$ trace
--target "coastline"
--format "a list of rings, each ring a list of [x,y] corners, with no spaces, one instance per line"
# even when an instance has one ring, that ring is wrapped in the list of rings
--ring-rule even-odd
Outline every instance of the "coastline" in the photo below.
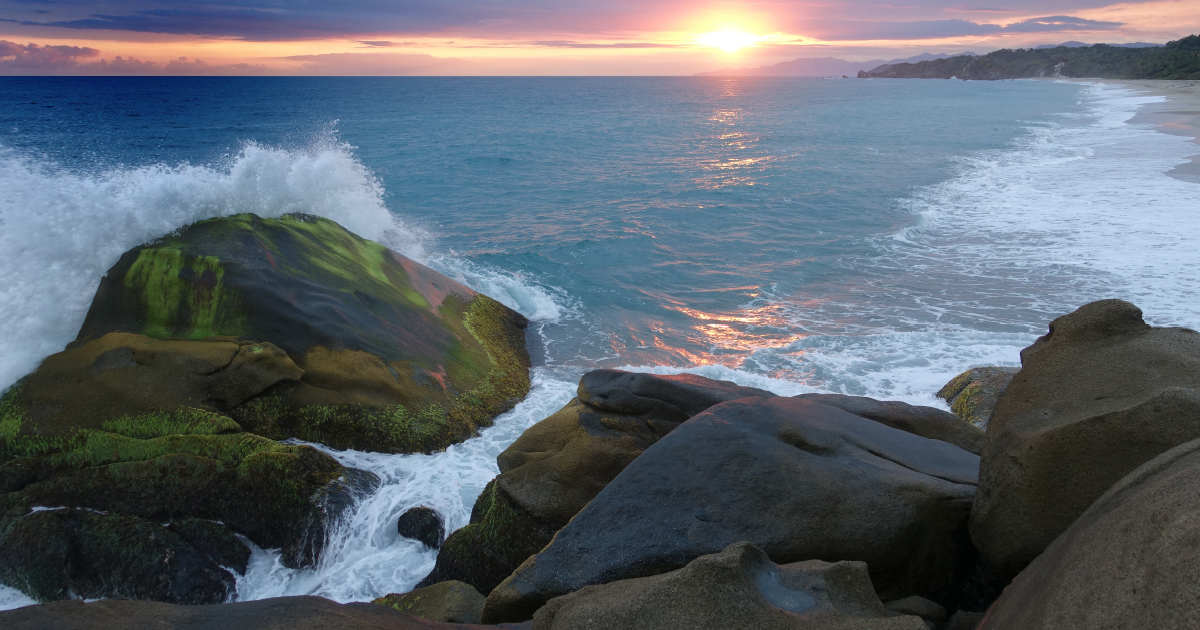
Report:
[[[1200,81],[1190,80],[1112,80],[1076,79],[1072,82],[1093,82],[1098,81],[1123,86],[1153,95],[1166,96],[1166,101],[1145,105],[1126,123],[1154,125],[1160,132],[1192,138],[1191,142],[1196,145],[1196,153],[1190,156],[1187,162],[1178,165],[1165,174],[1183,181],[1200,184]]]

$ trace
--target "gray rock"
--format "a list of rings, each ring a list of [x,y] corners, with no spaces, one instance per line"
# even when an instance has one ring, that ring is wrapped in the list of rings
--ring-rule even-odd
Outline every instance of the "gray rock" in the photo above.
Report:
[[[416,540],[433,549],[440,547],[445,537],[445,527],[441,517],[431,507],[419,506],[408,510],[401,515],[397,522],[397,531],[400,536]]]
[[[662,376],[613,370],[595,370],[582,376],[576,398],[559,411],[530,428],[496,458],[501,474],[475,503],[470,524],[449,536],[431,573],[419,584],[423,586],[446,580],[463,580],[487,594],[523,561],[546,545],[555,531],[562,527],[643,451],[690,416],[720,402],[751,396],[774,396],[765,391],[688,374]]]
[[[399,611],[432,621],[479,624],[485,597],[470,585],[457,581],[447,581],[401,594],[392,594],[376,599],[371,603],[389,606]]]
[[[937,626],[946,620],[947,614],[945,608],[933,601],[917,596],[911,596],[903,599],[888,602],[884,605],[886,609],[901,614],[917,616],[932,623]]]
[[[1189,629],[1200,627],[1200,500],[1200,440],[1194,440],[1167,451],[1133,471],[1109,489],[1013,581],[988,611],[981,628],[988,630],[1016,629],[1097,630],[1134,628]]]
[[[716,554],[702,556],[680,569],[663,574],[586,587],[573,593],[552,599],[534,615],[533,630],[640,630],[753,628],[757,630],[817,630],[831,628],[850,630],[924,630],[925,626],[917,616],[896,616],[883,607],[874,592],[864,564],[859,562],[831,563],[815,560],[777,566],[760,549],[741,541]]]
[[[963,420],[982,430],[986,430],[995,406],[1019,368],[1013,367],[988,366],[969,369],[953,379],[937,392],[936,396],[946,401],[957,416]]]
[[[865,397],[830,394],[802,394],[797,397],[836,407],[857,415],[915,435],[947,442],[974,454],[980,454],[984,441],[984,431],[963,421],[953,414],[932,407],[911,405],[898,401],[881,401]]]
[[[739,541],[750,541],[780,564],[815,558],[865,561],[881,597],[896,598],[919,594],[937,599],[952,586],[967,542],[964,527],[975,489],[978,457],[949,444],[916,436],[826,405],[795,398],[746,398],[717,405],[680,426],[633,461],[563,529],[543,551],[527,560],[489,595],[483,617],[485,623],[526,620],[547,600],[587,586],[666,572]]]
[[[1022,352],[1023,367],[1000,399],[990,423],[981,460],[979,491],[971,516],[970,535],[980,551],[996,570],[1015,575],[1039,554],[1113,484],[1141,464],[1176,445],[1200,437],[1200,333],[1182,328],[1152,328],[1143,322],[1138,307],[1120,300],[1106,300],[1089,304],[1050,323],[1050,332]]]
[[[946,624],[941,630],[976,630],[979,626],[984,617],[984,613],[963,611],[960,610],[950,617]]]

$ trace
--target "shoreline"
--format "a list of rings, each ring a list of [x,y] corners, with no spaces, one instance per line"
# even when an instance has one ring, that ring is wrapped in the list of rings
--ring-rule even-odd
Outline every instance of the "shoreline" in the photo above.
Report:
[[[1164,174],[1179,180],[1200,184],[1200,80],[1121,80],[1075,79],[1071,82],[1100,82],[1128,87],[1144,93],[1167,97],[1164,102],[1144,105],[1126,124],[1152,124],[1159,132],[1191,138],[1191,143],[1196,145],[1196,152],[1188,157],[1188,161],[1174,167]]]

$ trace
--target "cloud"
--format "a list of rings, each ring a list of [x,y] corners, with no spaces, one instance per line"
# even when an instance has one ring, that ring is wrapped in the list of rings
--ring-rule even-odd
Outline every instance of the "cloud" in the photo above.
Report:
[[[406,45],[410,42],[399,43],[385,40],[356,40],[356,43],[362,44],[367,47],[393,47]]]
[[[1005,14],[1022,13],[1023,11],[1017,9],[997,7],[973,6],[968,6],[963,4],[947,7],[945,11],[957,13],[986,13]]]
[[[67,46],[40,46],[33,43],[22,45],[0,39],[0,68],[9,69],[30,69],[53,70],[79,66],[79,60],[97,57],[101,51],[89,47]]]
[[[1050,16],[1027,19],[1004,26],[958,19],[902,22],[889,21],[833,20],[807,20],[799,23],[799,33],[830,41],[894,40],[911,40],[1021,33],[1077,31],[1109,31],[1122,27],[1123,23],[1091,20],[1070,16]]]
[[[461,59],[437,57],[425,54],[395,53],[332,53],[326,54],[289,56],[283,59],[302,62],[301,66],[283,74],[317,75],[324,76],[398,76],[444,74],[462,74],[469,71],[469,65]]]
[[[644,42],[620,43],[611,43],[607,44],[599,43],[584,43],[569,41],[535,41],[530,43],[535,46],[590,49],[600,48],[621,49],[656,48],[675,48],[679,46],[673,44],[648,43]]]

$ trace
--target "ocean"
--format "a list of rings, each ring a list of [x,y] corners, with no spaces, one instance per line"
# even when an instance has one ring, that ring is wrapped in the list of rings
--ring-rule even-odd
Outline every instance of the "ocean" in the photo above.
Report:
[[[327,217],[481,290],[528,316],[534,387],[527,399],[477,438],[430,456],[327,451],[344,463],[378,473],[386,483],[343,519],[317,568],[297,572],[280,565],[277,551],[254,548],[250,571],[237,581],[239,600],[308,593],[351,602],[408,590],[433,567],[435,553],[395,534],[395,518],[415,504],[437,508],[452,529],[466,525],[474,499],[497,470],[493,459],[525,429],[569,401],[581,373],[602,366],[663,373],[686,371],[785,393],[835,392],[944,407],[932,394],[958,372],[977,365],[1012,365],[1052,319],[1097,298],[1128,298],[1156,325],[1200,326],[1199,185],[1164,175],[1196,150],[1186,139],[1127,122],[1145,105],[1163,100],[1112,84],[1044,81],[988,82],[774,78],[0,78],[0,388],[6,388],[75,337],[100,278],[125,250],[199,219],[247,212],[268,216],[300,211]],[[16,590],[0,586],[0,609],[32,603]]]

